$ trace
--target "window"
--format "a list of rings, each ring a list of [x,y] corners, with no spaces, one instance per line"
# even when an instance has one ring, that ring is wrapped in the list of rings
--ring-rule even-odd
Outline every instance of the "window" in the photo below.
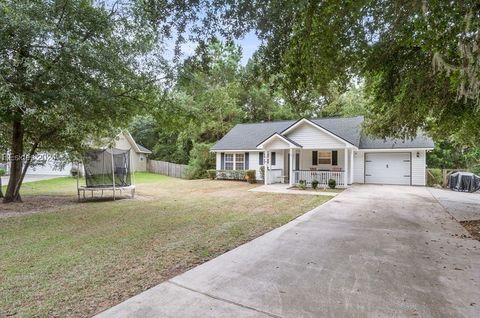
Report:
[[[276,152],[272,152],[271,155],[271,164],[272,166],[276,165]]]
[[[235,170],[244,170],[245,157],[244,154],[235,154]]]
[[[264,154],[265,153],[261,152],[259,154],[259,164],[260,166],[264,165]]]
[[[225,170],[233,170],[233,163],[234,157],[233,159],[233,154],[225,154],[224,158],[225,162]]]
[[[321,164],[331,164],[331,152],[329,151],[319,151],[318,154],[318,163]]]

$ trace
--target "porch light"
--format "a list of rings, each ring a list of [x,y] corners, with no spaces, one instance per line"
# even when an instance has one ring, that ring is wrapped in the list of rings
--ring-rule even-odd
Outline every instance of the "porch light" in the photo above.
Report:
[[[419,158],[420,156],[420,154],[417,150],[416,157]]]

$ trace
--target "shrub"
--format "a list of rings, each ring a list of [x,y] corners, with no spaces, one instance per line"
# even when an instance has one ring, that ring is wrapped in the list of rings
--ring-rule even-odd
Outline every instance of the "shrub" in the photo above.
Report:
[[[207,174],[210,179],[213,180],[216,178],[216,170],[213,170],[209,169],[208,171],[207,169]]]
[[[335,189],[336,185],[336,181],[333,179],[329,179],[328,181],[328,185],[330,189]]]
[[[256,182],[256,170],[247,170],[245,173],[245,177],[248,182],[252,184]]]
[[[246,172],[245,170],[217,170],[217,179],[232,180],[238,180],[243,181],[245,180]]]
[[[437,185],[442,186],[443,182],[443,174],[442,169],[434,168],[432,169],[428,169],[427,172],[427,185],[429,186],[433,186]]]
[[[6,170],[2,168],[0,168],[0,176],[4,176],[6,174]]]
[[[311,184],[313,189],[317,189],[319,182],[318,180],[312,180]]]
[[[194,145],[190,153],[189,167],[188,167],[186,175],[188,179],[196,179],[203,178],[207,177],[207,170],[212,169],[215,165],[215,157],[210,151],[211,145],[204,143],[199,143]]]
[[[260,175],[262,180],[265,180],[265,166],[263,165],[261,166],[260,167]]]
[[[306,180],[299,180],[299,184],[298,187],[303,190],[307,189],[306,188]]]

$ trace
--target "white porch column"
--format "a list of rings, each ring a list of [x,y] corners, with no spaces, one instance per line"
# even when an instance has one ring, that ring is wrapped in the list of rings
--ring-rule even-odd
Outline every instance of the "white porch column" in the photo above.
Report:
[[[352,148],[350,151],[350,182],[348,183],[353,184],[354,164],[353,166],[354,155],[354,151]]]
[[[268,157],[269,153],[270,152],[266,151],[264,153],[264,184],[267,185],[268,185],[268,161],[269,163]]]
[[[293,165],[294,153],[292,147],[289,152],[290,156],[290,158],[289,163],[290,161],[289,170],[289,185],[292,186],[294,185],[294,182],[293,177],[294,179],[293,170]]]
[[[344,148],[344,187],[346,188],[348,184],[348,171],[351,169],[348,169],[348,149],[346,148]]]

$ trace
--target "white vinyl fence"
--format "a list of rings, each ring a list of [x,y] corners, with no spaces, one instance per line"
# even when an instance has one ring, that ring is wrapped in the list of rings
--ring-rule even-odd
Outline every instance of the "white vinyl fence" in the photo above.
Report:
[[[153,160],[148,160],[147,165],[147,171],[153,173],[174,177],[179,178],[184,178],[188,167],[187,165],[177,164],[163,161]]]

